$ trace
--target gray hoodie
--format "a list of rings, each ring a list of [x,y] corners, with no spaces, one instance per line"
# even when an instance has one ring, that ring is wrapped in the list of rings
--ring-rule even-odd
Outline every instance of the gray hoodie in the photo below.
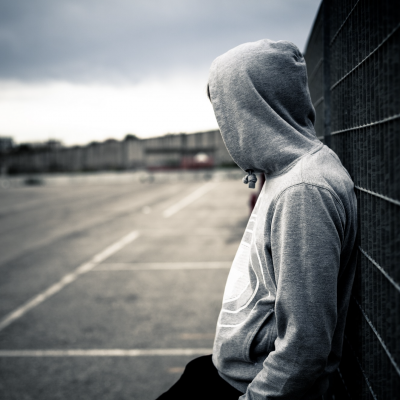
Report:
[[[266,181],[250,219],[229,273],[218,323],[213,352],[213,361],[222,378],[244,394],[240,399],[313,399],[323,394],[328,386],[328,377],[338,366],[341,355],[345,322],[356,263],[356,201],[351,178],[335,153],[316,139],[314,128],[315,112],[310,99],[304,58],[295,45],[285,41],[261,40],[239,46],[218,57],[211,66],[209,81],[210,96],[223,139],[234,161],[244,170],[251,169],[265,174]]]

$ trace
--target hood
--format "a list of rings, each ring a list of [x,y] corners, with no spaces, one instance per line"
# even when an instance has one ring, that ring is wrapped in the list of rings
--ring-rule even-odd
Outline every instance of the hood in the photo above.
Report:
[[[273,41],[266,39],[241,45],[216,58],[211,66],[209,78],[209,91],[216,118],[225,144],[234,161],[245,171],[250,169],[254,171],[269,174],[280,173],[302,156],[322,145],[316,137],[314,128],[315,114],[309,93],[305,60],[297,47],[292,43],[285,41]]]

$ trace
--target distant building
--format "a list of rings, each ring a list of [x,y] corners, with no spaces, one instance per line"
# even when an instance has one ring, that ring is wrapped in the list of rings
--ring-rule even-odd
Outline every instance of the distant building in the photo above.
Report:
[[[18,152],[41,151],[51,150],[50,151],[58,150],[64,147],[61,141],[53,139],[49,139],[49,140],[42,142],[27,142],[21,143],[15,146],[15,150]]]
[[[3,154],[8,152],[12,149],[14,145],[13,140],[11,137],[0,137],[0,154]]]
[[[130,133],[121,141],[110,139],[103,142],[92,142],[85,146],[63,147],[60,142],[53,140],[43,143],[28,143],[17,145],[7,157],[7,165],[10,173],[72,172],[110,170],[130,170],[140,168],[151,170],[202,169],[235,165],[226,149],[219,131],[215,130],[190,134],[168,134],[163,136],[144,139],[140,139]]]

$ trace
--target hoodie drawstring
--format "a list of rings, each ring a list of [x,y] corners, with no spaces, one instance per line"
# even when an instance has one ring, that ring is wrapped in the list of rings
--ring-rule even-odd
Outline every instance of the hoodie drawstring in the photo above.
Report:
[[[243,183],[245,184],[249,184],[249,188],[254,189],[257,181],[257,178],[253,170],[249,169],[245,171],[249,174],[243,178]]]

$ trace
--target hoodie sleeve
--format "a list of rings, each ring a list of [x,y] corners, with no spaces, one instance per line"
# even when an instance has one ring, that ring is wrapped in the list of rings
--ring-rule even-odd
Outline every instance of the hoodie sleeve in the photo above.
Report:
[[[337,320],[337,285],[340,261],[341,245],[344,235],[345,215],[342,204],[328,189],[304,183],[286,189],[276,201],[271,224],[271,252],[274,268],[277,290],[275,307],[277,334],[275,342],[275,350],[270,353],[263,363],[263,368],[248,387],[247,392],[239,399],[243,400],[280,399],[300,399],[322,374],[326,365]]]

